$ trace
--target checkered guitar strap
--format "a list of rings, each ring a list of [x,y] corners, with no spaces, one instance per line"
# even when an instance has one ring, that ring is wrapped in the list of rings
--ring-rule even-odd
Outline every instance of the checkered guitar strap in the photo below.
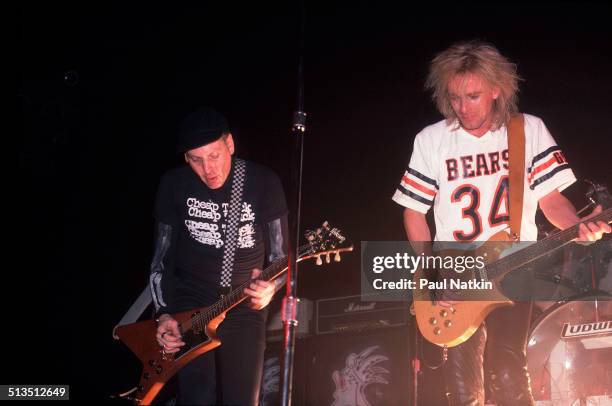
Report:
[[[225,244],[222,265],[221,277],[220,280],[221,294],[224,295],[231,291],[231,281],[237,243],[238,226],[240,221],[240,214],[242,206],[242,200],[244,185],[246,177],[246,162],[240,159],[235,159],[234,175],[231,190],[228,216],[226,222]]]

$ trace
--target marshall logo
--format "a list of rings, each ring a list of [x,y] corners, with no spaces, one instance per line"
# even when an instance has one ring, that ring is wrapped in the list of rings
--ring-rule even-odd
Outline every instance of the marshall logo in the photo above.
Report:
[[[603,321],[591,323],[580,324],[572,325],[569,323],[564,324],[561,336],[562,339],[565,339],[577,337],[583,337],[606,334],[612,334],[612,319],[607,321]]]
[[[368,310],[372,310],[376,307],[376,302],[371,302],[370,304],[366,305],[355,304],[355,302],[351,302],[344,311],[346,313],[364,311]]]

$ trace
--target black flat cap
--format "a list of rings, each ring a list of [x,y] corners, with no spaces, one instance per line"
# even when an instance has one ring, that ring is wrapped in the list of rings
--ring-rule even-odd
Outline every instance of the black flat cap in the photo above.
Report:
[[[192,149],[208,144],[217,140],[225,133],[229,133],[229,126],[227,120],[222,114],[211,108],[207,107],[202,107],[190,114],[182,121],[178,136],[177,153],[184,153]]]

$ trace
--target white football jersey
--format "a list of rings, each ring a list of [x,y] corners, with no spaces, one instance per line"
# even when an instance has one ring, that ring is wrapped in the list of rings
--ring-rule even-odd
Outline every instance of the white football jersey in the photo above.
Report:
[[[503,126],[495,131],[490,131],[479,138],[470,134],[454,123],[448,126],[444,120],[424,128],[416,137],[410,163],[393,197],[394,202],[425,214],[433,204],[436,230],[435,241],[484,241],[500,230],[509,228],[508,191],[508,153],[507,128]],[[525,138],[525,177],[521,231],[521,241],[535,241],[537,237],[535,215],[539,199],[555,189],[562,190],[572,184],[576,179],[565,158],[541,119],[524,114]]]

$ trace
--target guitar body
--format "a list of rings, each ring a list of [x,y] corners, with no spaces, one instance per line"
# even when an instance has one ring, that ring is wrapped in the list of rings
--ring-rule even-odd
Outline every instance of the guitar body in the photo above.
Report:
[[[182,337],[186,344],[179,352],[172,354],[165,354],[154,338],[157,331],[157,322],[152,319],[118,327],[116,333],[120,340],[129,347],[142,363],[143,369],[139,383],[133,395],[136,404],[147,405],[151,404],[154,399],[166,383],[183,367],[197,357],[221,345],[221,341],[216,337],[216,331],[219,325],[224,320],[225,312],[208,323],[203,330],[191,329]],[[178,323],[180,331],[182,325],[188,324],[196,314],[206,312],[207,306],[199,309],[173,314],[172,316]]]
[[[429,341],[440,346],[453,347],[458,345],[470,338],[482,323],[490,312],[499,307],[513,305],[511,301],[500,292],[496,281],[492,281],[493,289],[485,292],[475,291],[472,297],[479,300],[460,300],[450,308],[441,306],[432,300],[433,296],[431,291],[426,287],[414,289],[414,300],[413,304],[417,322],[421,334]],[[494,235],[471,255],[486,257],[486,263],[492,262],[497,259],[505,249],[511,247],[511,238],[507,233],[502,231]],[[426,276],[422,270],[418,269],[415,273],[414,281],[418,281]],[[468,277],[468,272],[464,272],[461,276]],[[477,298],[482,295],[482,300]]]

